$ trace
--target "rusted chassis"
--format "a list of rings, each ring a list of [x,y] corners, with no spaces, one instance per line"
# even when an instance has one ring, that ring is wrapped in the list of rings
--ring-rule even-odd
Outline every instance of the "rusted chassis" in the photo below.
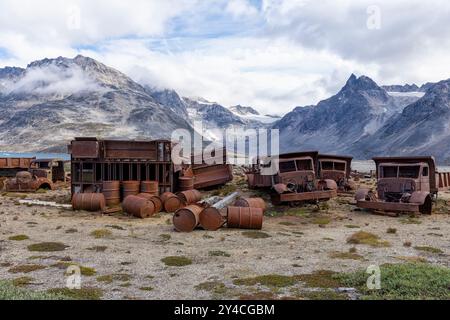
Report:
[[[325,201],[337,196],[337,190],[325,190],[323,191],[317,191],[297,193],[288,193],[280,194],[276,193],[272,194],[272,203],[294,203],[298,202],[321,201]]]

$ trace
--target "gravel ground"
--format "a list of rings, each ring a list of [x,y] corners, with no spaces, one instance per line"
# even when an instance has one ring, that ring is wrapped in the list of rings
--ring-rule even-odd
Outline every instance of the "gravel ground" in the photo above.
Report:
[[[285,208],[268,210],[274,217],[265,217],[263,231],[271,237],[257,239],[249,238],[243,234],[244,230],[222,229],[216,232],[198,230],[188,234],[176,233],[171,223],[171,215],[164,213],[149,219],[141,220],[123,216],[110,216],[53,208],[22,205],[17,204],[17,198],[4,194],[0,198],[0,279],[13,279],[25,276],[33,278],[26,287],[31,290],[42,290],[64,287],[66,282],[65,269],[54,266],[59,261],[71,261],[82,266],[95,269],[95,275],[82,276],[82,286],[103,289],[103,299],[187,299],[236,298],[266,290],[260,286],[247,287],[233,284],[233,280],[269,274],[290,275],[308,274],[316,270],[349,271],[365,268],[372,264],[399,263],[420,257],[434,264],[450,267],[450,218],[448,205],[441,208],[444,213],[410,219],[406,216],[395,218],[376,215],[356,210],[351,204],[352,196],[341,196],[330,201],[319,210],[316,205],[289,211],[292,215],[279,215]],[[373,233],[390,243],[390,247],[377,247],[347,244],[348,237],[361,230]],[[44,194],[28,194],[26,199],[54,200],[66,203],[71,196],[66,188]],[[42,242],[60,242],[68,246],[64,251],[52,252],[30,252],[27,246]],[[192,260],[192,264],[184,266],[167,266],[160,260],[169,256],[185,256]],[[294,286],[275,291],[275,297],[292,296],[301,298],[296,292],[303,290],[301,283]],[[332,254],[338,252],[348,253],[352,247],[356,247],[361,260],[330,258]],[[35,263],[46,268],[28,273],[11,273],[11,268]],[[199,284],[214,281],[222,285],[220,290],[195,288]],[[98,277],[112,274],[125,275],[125,279],[114,279],[109,283],[99,281]],[[432,253],[416,250],[416,246],[427,246],[440,249],[443,253]],[[100,230],[110,230],[111,234],[104,238],[95,238],[90,232]],[[8,238],[17,235],[26,235],[29,239],[15,241]],[[450,193],[442,193],[441,200],[450,201]],[[92,247],[105,247],[103,252],[92,251]],[[387,228],[395,228],[397,233],[388,233]],[[217,257],[211,251],[220,251]],[[410,242],[411,246],[405,246],[404,242]]]

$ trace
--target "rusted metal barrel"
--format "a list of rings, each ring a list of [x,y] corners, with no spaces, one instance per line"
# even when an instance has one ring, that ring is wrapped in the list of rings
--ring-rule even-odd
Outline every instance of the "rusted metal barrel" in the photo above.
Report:
[[[141,193],[146,193],[158,196],[159,194],[159,185],[158,181],[142,181],[141,184],[141,188],[140,186]]]
[[[153,202],[141,197],[131,195],[126,197],[122,205],[124,213],[125,212],[139,218],[145,218],[149,217],[155,213],[155,207]]]
[[[104,195],[100,193],[75,193],[72,198],[72,206],[74,210],[98,211],[102,211],[105,209],[106,203]]]
[[[265,212],[267,207],[266,204],[266,202],[261,198],[241,198],[243,199],[236,200],[234,204],[235,207],[245,207],[260,208]]]
[[[104,181],[103,183],[102,192],[105,198],[107,207],[108,206],[112,206],[120,204],[120,181]]]
[[[140,182],[138,181],[124,181],[122,182],[123,190],[123,199],[125,199],[129,196],[132,195],[136,196],[135,195],[139,194],[140,186]]]
[[[190,190],[186,191],[180,192],[176,194],[181,201],[186,205],[193,204],[199,202],[202,198],[201,193],[197,190]]]
[[[177,210],[173,217],[173,223],[177,231],[182,232],[192,232],[196,228],[199,223],[199,217],[200,213],[203,209],[202,207],[195,205],[191,205]]]
[[[179,198],[174,194],[170,192],[166,192],[161,195],[161,199],[163,202],[163,204],[165,211],[169,213],[174,212],[181,208],[183,205],[182,200]]]
[[[139,197],[140,197],[153,202],[155,207],[155,213],[161,212],[163,205],[163,203],[160,197],[159,196],[155,196],[151,194],[147,193],[141,193],[136,196]]]
[[[206,230],[213,231],[215,231],[222,227],[226,222],[226,218],[225,215],[223,215],[219,209],[213,207],[209,207],[207,208],[206,208],[200,213],[199,220],[200,225]]]
[[[180,191],[186,191],[194,189],[194,177],[180,177],[179,180],[179,187]]]
[[[252,229],[262,229],[263,217],[263,211],[261,208],[241,207],[228,207],[227,225],[229,228]]]

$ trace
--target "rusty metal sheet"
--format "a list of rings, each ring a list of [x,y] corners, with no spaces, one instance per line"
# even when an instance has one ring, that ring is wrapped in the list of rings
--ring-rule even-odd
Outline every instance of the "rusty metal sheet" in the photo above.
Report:
[[[278,202],[298,202],[316,200],[316,201],[321,200],[325,200],[330,199],[337,196],[337,191],[335,190],[328,190],[326,191],[314,191],[310,192],[292,193],[277,194],[273,196],[275,201]]]
[[[232,181],[233,177],[232,172],[232,165],[217,165],[207,166],[205,165],[196,167],[192,167],[192,170],[194,178],[194,189],[201,189],[205,188],[224,184],[228,182]]]
[[[36,160],[36,158],[35,157],[31,158],[11,158],[3,157],[5,158],[0,158],[0,169],[28,169],[30,166],[32,161]]]
[[[157,143],[152,141],[124,141],[104,140],[104,158],[130,159],[152,159],[157,160]]]
[[[70,151],[72,155],[73,158],[81,158],[79,159],[88,158],[92,159],[100,157],[99,156],[99,142],[97,141],[80,141],[74,140],[76,141],[72,141]]]
[[[374,210],[391,211],[401,211],[416,212],[420,212],[420,205],[411,203],[401,203],[377,201],[369,201],[359,200],[356,205],[360,208],[370,209]]]

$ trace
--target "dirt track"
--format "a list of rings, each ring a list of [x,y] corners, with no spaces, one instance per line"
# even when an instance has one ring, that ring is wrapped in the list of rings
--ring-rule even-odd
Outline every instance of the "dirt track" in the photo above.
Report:
[[[290,275],[308,274],[316,270],[348,271],[358,269],[364,269],[373,264],[396,263],[423,258],[431,263],[450,267],[450,217],[447,205],[440,208],[444,213],[410,219],[406,215],[399,218],[383,217],[356,210],[351,204],[352,197],[339,197],[318,208],[314,205],[292,210],[287,208],[268,211],[273,217],[266,217],[262,231],[271,237],[257,239],[249,238],[243,234],[243,230],[222,229],[216,232],[196,231],[188,234],[176,233],[173,228],[170,214],[161,214],[154,218],[142,220],[121,216],[105,216],[83,212],[17,204],[18,198],[3,194],[0,199],[0,279],[13,279],[26,276],[31,278],[26,288],[36,290],[64,287],[66,282],[65,269],[59,261],[71,261],[85,267],[93,268],[91,276],[82,276],[82,287],[102,288],[104,299],[186,299],[237,298],[268,291],[265,287],[234,285],[233,280],[269,274]],[[389,242],[389,247],[347,244],[348,237],[361,230],[370,232]],[[68,246],[64,251],[52,252],[30,252],[27,246],[42,242],[60,242]],[[70,197],[67,189],[41,194],[29,194],[26,198],[35,199],[65,201]],[[303,284],[298,284],[273,291],[274,297],[288,296],[303,299]],[[166,265],[160,260],[169,256],[184,256],[192,260],[192,264],[180,267]],[[40,265],[42,269],[26,273],[11,273],[12,268],[30,264]],[[348,253],[351,247],[357,247],[358,260],[330,257],[339,253]],[[112,234],[98,240],[91,233],[95,230],[109,230]],[[417,250],[416,246],[426,246],[440,249],[443,253],[433,253]],[[15,241],[8,238],[18,235],[26,235],[29,239]],[[397,233],[387,233],[387,228],[395,228]],[[450,193],[444,193],[442,197],[450,201]],[[282,210],[289,210],[289,215],[281,215]],[[119,274],[123,276],[107,277],[112,274]],[[411,246],[405,246],[405,242],[410,242]]]

